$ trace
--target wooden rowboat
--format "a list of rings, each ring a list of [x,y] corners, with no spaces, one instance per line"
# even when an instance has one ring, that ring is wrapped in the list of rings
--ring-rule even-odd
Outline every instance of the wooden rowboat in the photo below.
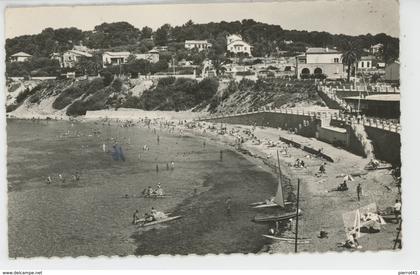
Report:
[[[252,221],[257,222],[273,222],[287,220],[291,219],[296,217],[296,212],[294,211],[295,212],[290,212],[282,214],[276,215],[264,215],[255,216]],[[303,214],[302,213],[302,212],[299,208],[299,215]]]
[[[278,241],[280,241],[290,243],[295,243],[295,239],[292,238],[278,237],[270,235],[266,235],[264,234],[261,236]],[[298,238],[297,244],[309,244],[311,240],[312,239],[306,239]]]
[[[149,222],[145,222],[145,220],[143,219],[138,220],[139,226],[142,227],[150,226],[162,223],[168,222],[174,220],[179,219],[183,216],[172,216],[174,217],[169,217],[162,219],[157,220]]]

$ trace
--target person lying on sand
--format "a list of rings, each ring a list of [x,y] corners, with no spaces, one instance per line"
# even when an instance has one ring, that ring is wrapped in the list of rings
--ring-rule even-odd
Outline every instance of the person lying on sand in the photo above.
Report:
[[[341,183],[338,187],[333,189],[327,192],[338,191],[346,191],[348,190],[348,186],[347,185],[346,180],[344,180],[343,183]]]

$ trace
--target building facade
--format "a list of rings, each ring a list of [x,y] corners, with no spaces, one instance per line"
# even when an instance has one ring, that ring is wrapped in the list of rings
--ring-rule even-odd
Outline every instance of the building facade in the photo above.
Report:
[[[383,44],[379,43],[375,45],[373,45],[371,46],[370,51],[373,54],[378,54],[383,47]]]
[[[386,65],[385,70],[385,80],[388,81],[396,82],[400,80],[400,63],[399,61],[395,61],[391,63]]]
[[[207,49],[212,47],[212,44],[210,43],[206,40],[186,40],[185,43],[185,48],[190,50],[195,49],[196,49],[199,51],[207,50]]]
[[[92,58],[92,54],[86,52],[75,50],[69,50],[63,53],[61,66],[65,68],[72,68],[83,58]]]
[[[23,62],[28,61],[30,57],[32,57],[31,55],[24,52],[20,52],[16,53],[10,56],[10,62]]]
[[[251,52],[252,48],[252,46],[246,42],[242,40],[241,36],[237,34],[227,35],[227,51],[228,51],[235,54],[241,53],[248,54],[248,56],[252,56]]]
[[[363,56],[359,61],[358,59],[357,65],[357,69],[360,70],[368,70],[373,68],[373,63],[374,57],[370,56]]]
[[[156,50],[152,50],[147,53],[141,54],[132,54],[129,52],[104,52],[102,56],[103,67],[105,68],[108,66],[118,65],[122,64],[126,64],[128,62],[128,58],[131,54],[132,55],[137,59],[143,59],[148,61],[151,63],[157,63],[159,60],[159,54]]]
[[[122,51],[124,52],[104,52],[102,56],[103,67],[104,67],[123,64],[127,63],[127,60],[130,55],[130,52],[126,51]]]
[[[322,48],[308,48],[305,54],[300,55],[296,57],[295,73],[298,79],[310,77],[311,75],[318,76],[324,75],[330,79],[336,79],[343,78],[344,74],[344,67],[342,63],[341,64],[342,54],[334,49]]]
[[[159,54],[154,52],[147,52],[149,53],[139,54],[135,54],[136,59],[143,59],[149,61],[151,63],[157,63],[159,60]]]

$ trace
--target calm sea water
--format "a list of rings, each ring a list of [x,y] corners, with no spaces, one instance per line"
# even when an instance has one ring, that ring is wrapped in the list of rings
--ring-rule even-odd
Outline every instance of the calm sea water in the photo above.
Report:
[[[266,230],[265,226],[251,224],[250,219],[255,214],[246,204],[274,193],[276,178],[234,152],[226,151],[223,162],[219,161],[220,147],[209,143],[204,147],[202,139],[166,134],[164,130],[157,130],[161,143],[157,144],[156,135],[150,129],[134,128],[123,128],[90,123],[83,123],[9,120],[7,125],[8,159],[8,229],[10,257],[128,255],[134,254],[251,252],[261,247],[261,233]],[[137,208],[142,216],[151,207],[167,212],[177,211],[184,215],[184,219],[142,231],[131,225],[132,214]],[[155,187],[159,181],[171,198],[154,200],[138,198],[142,190],[148,186]],[[114,161],[110,152],[102,152],[103,141],[109,146],[111,137],[117,138],[125,153],[126,161]],[[233,196],[233,210],[236,217],[225,219],[223,211],[223,200],[229,195]],[[70,178],[76,171],[80,173],[80,182],[75,182]],[[175,161],[175,170],[167,170],[166,164]],[[49,175],[54,180],[51,185],[45,183]],[[142,151],[143,144],[149,145],[150,151]],[[58,175],[62,174],[66,181],[60,181]],[[190,225],[195,223],[196,227],[192,233]],[[160,172],[155,172],[158,164]],[[211,223],[203,226],[204,221]],[[130,198],[123,198],[126,193]]]

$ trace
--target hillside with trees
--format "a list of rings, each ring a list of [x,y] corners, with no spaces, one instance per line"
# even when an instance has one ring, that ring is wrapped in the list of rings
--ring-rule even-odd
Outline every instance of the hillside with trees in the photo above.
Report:
[[[374,35],[370,34],[355,36],[340,34],[333,34],[326,32],[289,30],[285,30],[281,26],[257,22],[251,19],[229,22],[222,21],[218,23],[212,22],[204,24],[195,24],[191,20],[180,26],[173,26],[165,24],[153,31],[150,27],[146,26],[139,29],[126,22],[104,23],[94,27],[93,31],[83,31],[76,28],[44,29],[40,34],[19,36],[14,38],[6,39],[6,58],[15,53],[22,51],[37,57],[48,57],[54,52],[62,52],[80,44],[96,49],[113,50],[127,50],[138,53],[142,53],[152,49],[155,45],[168,46],[170,51],[181,54],[184,49],[183,44],[185,40],[199,40],[206,39],[214,45],[208,54],[211,59],[226,53],[226,35],[236,33],[241,34],[244,40],[253,45],[253,55],[259,57],[277,54],[278,50],[287,51],[290,55],[304,51],[306,46],[319,47],[328,47],[342,49],[345,44],[350,42],[362,49],[380,43],[384,45],[382,55],[386,62],[397,59],[399,55],[399,39],[382,33]],[[293,43],[285,43],[285,41],[293,41]]]

